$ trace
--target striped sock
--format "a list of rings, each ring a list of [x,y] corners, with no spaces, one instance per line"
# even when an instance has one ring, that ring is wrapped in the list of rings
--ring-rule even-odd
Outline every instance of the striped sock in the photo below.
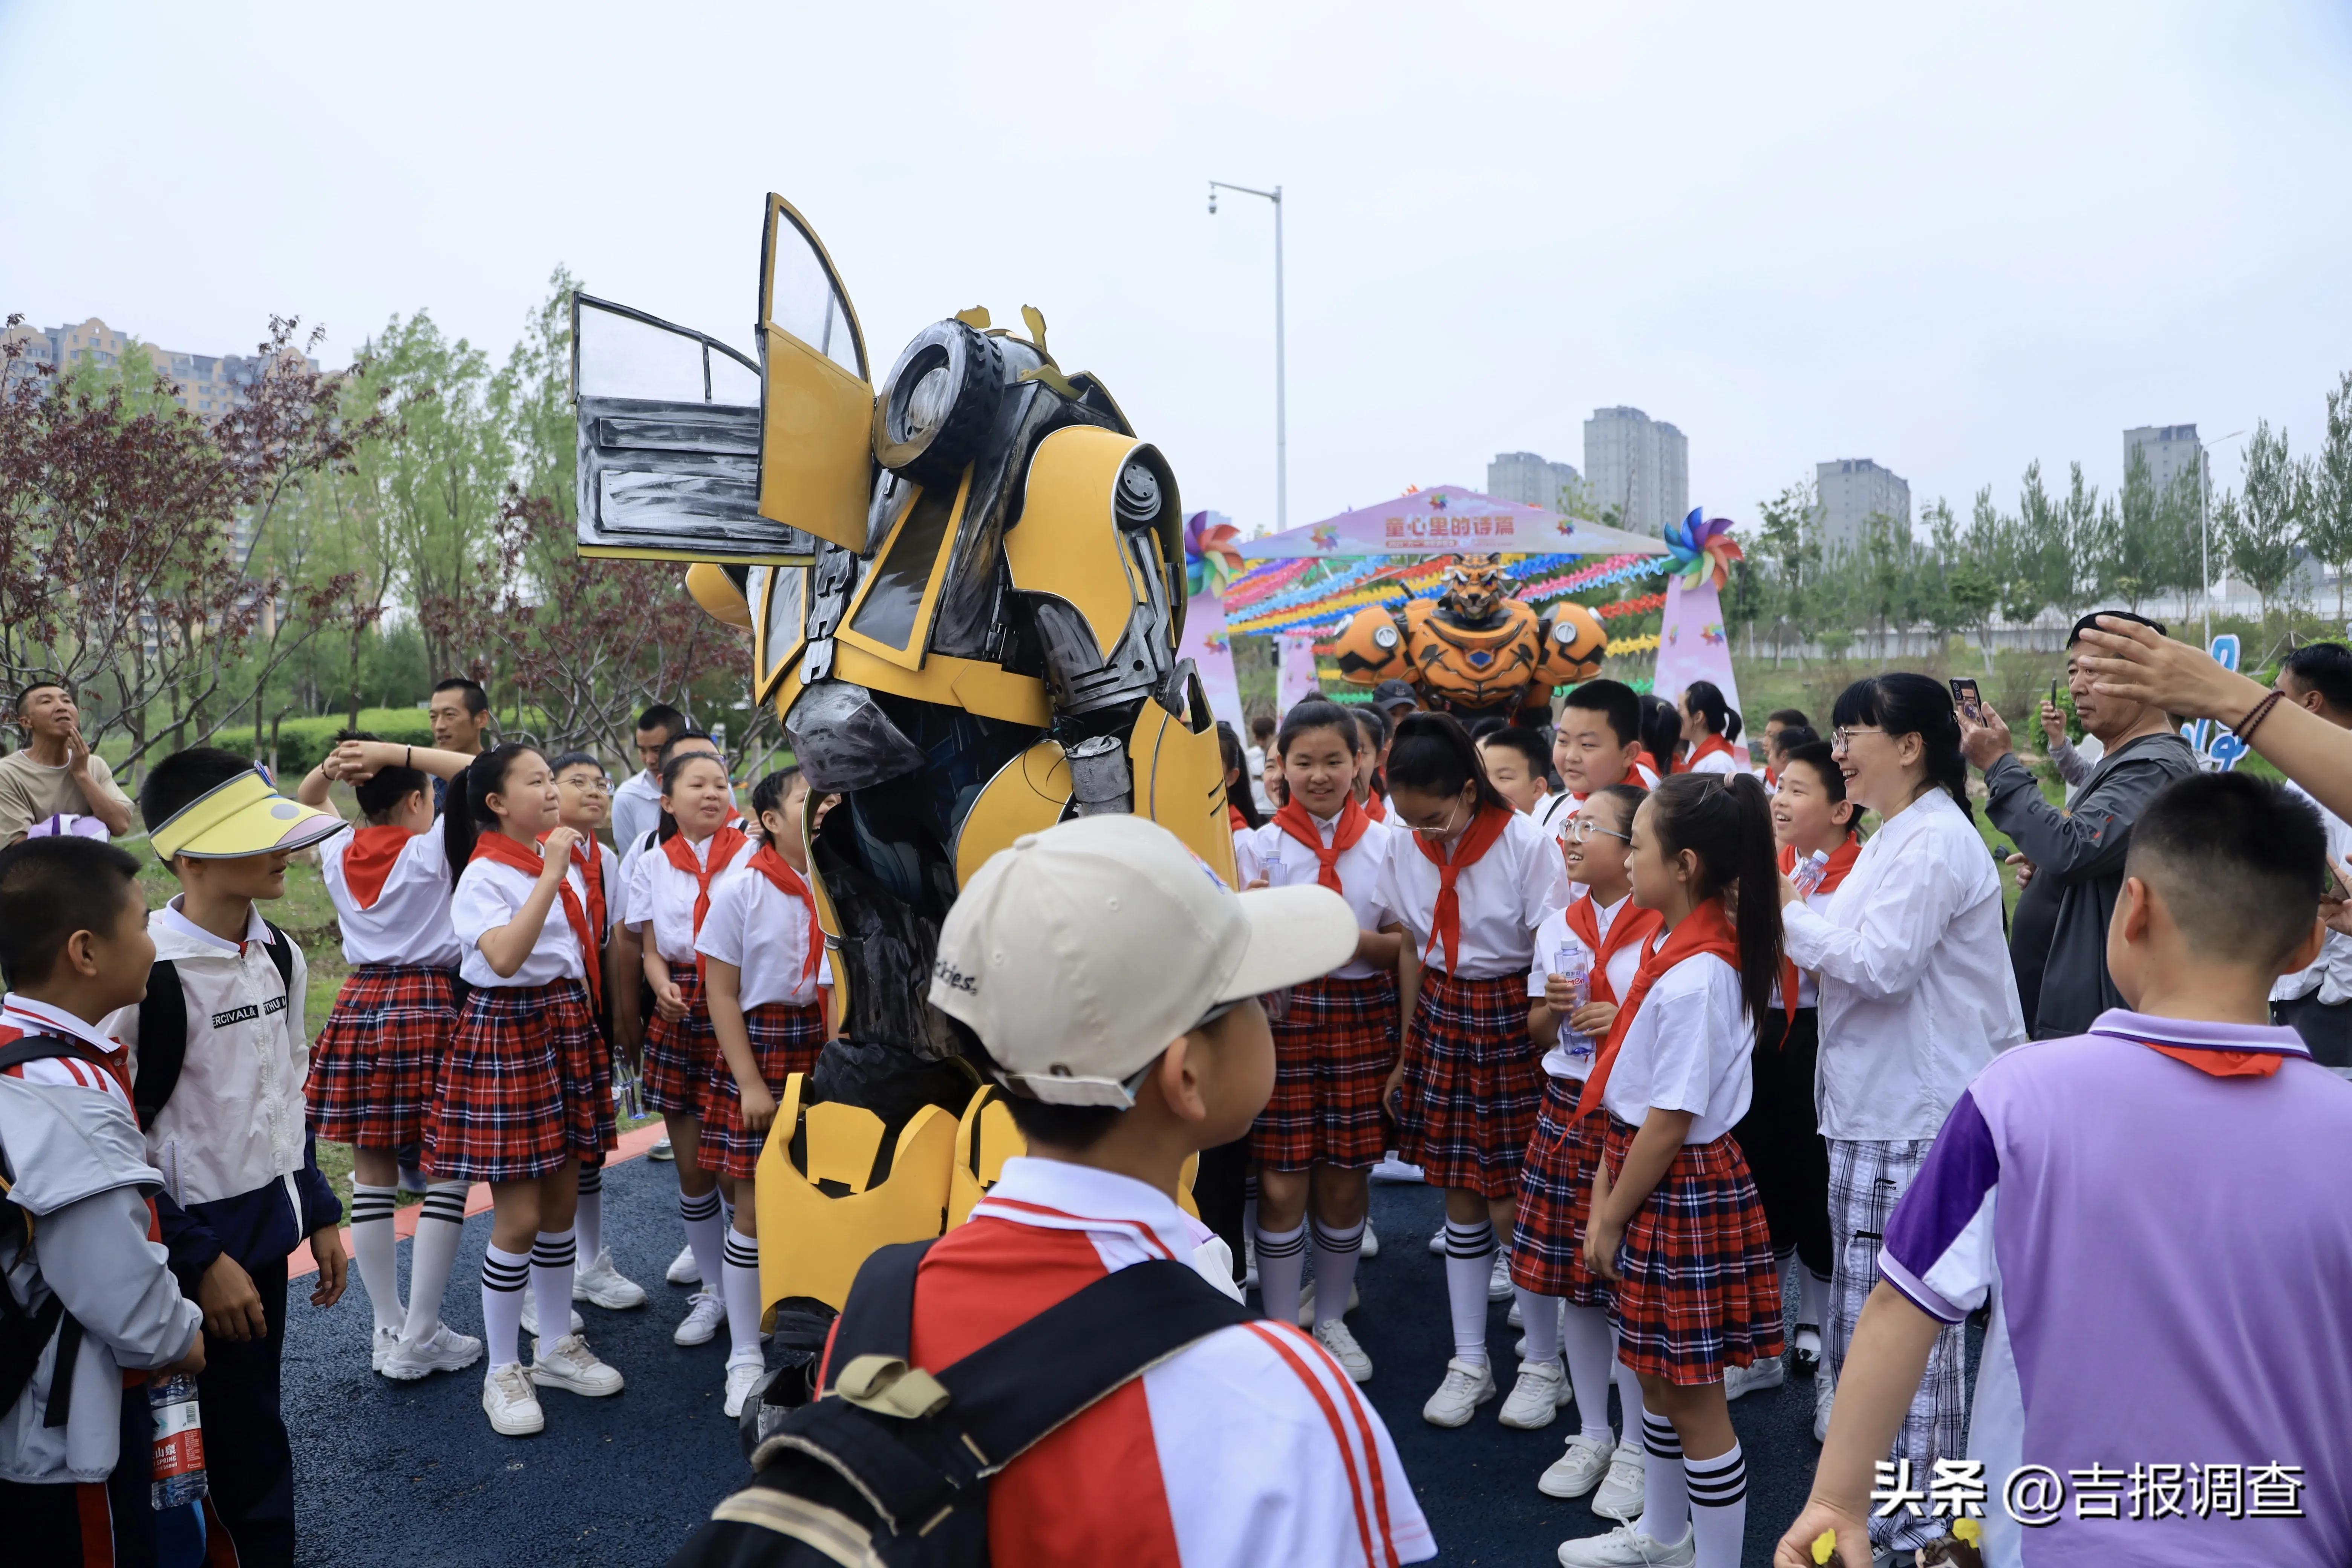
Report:
[[[427,1185],[413,1242],[406,1320],[403,1329],[403,1340],[417,1344],[431,1337],[439,1327],[444,1296],[464,1228],[469,1184],[460,1181],[433,1181]],[[515,1308],[519,1323],[520,1301]]]
[[[1484,1219],[1467,1226],[1448,1219],[1445,1224],[1445,1276],[1454,1345],[1454,1359],[1483,1367],[1488,1361],[1486,1339],[1488,1310],[1487,1289],[1496,1242],[1491,1223]]]
[[[1340,1319],[1347,1310],[1361,1250],[1365,1224],[1360,1220],[1354,1226],[1334,1230],[1312,1222],[1312,1244],[1317,1287],[1315,1327]]]
[[[724,1240],[724,1276],[722,1292],[727,1310],[730,1339],[730,1362],[763,1362],[760,1321],[762,1312],[761,1295],[758,1242],[730,1226]]]
[[[576,1266],[576,1230],[570,1227],[560,1233],[538,1232],[531,1256],[532,1284],[541,1342],[550,1345],[571,1333],[572,1286]]]
[[[1743,1545],[1746,1506],[1747,1473],[1742,1451],[1736,1439],[1726,1454],[1702,1460],[1685,1459],[1684,1466],[1692,1513],[1697,1568],[1739,1568]]]
[[[1284,1232],[1260,1231],[1256,1241],[1262,1310],[1266,1319],[1295,1324],[1300,1302],[1307,1242],[1306,1225]]]
[[[582,1165],[579,1173],[575,1223],[580,1258],[592,1264],[603,1252],[601,1202],[604,1169],[601,1163],[596,1165]]]
[[[487,1247],[481,1279],[482,1301],[488,1365],[492,1370],[519,1363],[519,1336],[523,1289],[530,1278],[530,1254],[506,1252],[494,1245]]]
[[[394,1217],[397,1188],[365,1185],[353,1181],[350,1225],[354,1259],[371,1303],[376,1331],[398,1331],[404,1312],[399,1299]]]
[[[1644,1473],[1644,1510],[1635,1526],[1637,1531],[1668,1546],[1678,1544],[1689,1531],[1689,1499],[1683,1452],[1679,1437],[1672,1425],[1660,1415],[1645,1412],[1643,1418],[1643,1443],[1647,1457]]]
[[[704,1290],[719,1290],[722,1278],[723,1253],[721,1204],[718,1192],[714,1189],[698,1196],[680,1194],[680,1213],[688,1243],[694,1255]]]

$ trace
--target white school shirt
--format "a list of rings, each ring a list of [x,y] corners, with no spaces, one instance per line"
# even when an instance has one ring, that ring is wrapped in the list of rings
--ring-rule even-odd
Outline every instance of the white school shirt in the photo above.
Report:
[[[1799,982],[1797,1005],[1801,1009],[1816,1007],[1818,1004],[1818,984],[1813,972],[1800,966],[1798,970]],[[1825,912],[1835,890],[1824,891],[1818,890],[1805,898],[1807,907],[1818,912]],[[1785,1001],[1780,982],[1776,981],[1771,991],[1769,1005],[1774,1009],[1785,1008]]]
[[[1555,954],[1565,944],[1586,945],[1569,925],[1564,908],[1547,916],[1537,931],[1533,960],[1528,973],[1528,997],[1538,1001],[1543,997]],[[1542,1059],[1543,1069],[1551,1077],[1580,1080],[1588,1077],[1600,1042],[1595,1037],[1582,1052],[1571,1056],[1566,1047],[1556,1041]],[[1629,942],[1611,953],[1605,973],[1612,992],[1621,999],[1627,995],[1641,961],[1640,942]],[[1616,916],[1629,907],[1630,892],[1612,905],[1594,905],[1599,931],[1604,942]],[[1565,1018],[1559,1026],[1566,1033]]]
[[[695,942],[696,952],[740,969],[739,1001],[743,1010],[775,1004],[803,1007],[816,999],[818,988],[831,984],[829,954],[820,954],[814,978],[803,980],[813,911],[805,902],[777,889],[764,874],[743,862],[714,879],[709,910]]]
[[[1601,1098],[1611,1115],[1638,1128],[1652,1109],[1694,1112],[1685,1141],[1685,1146],[1706,1143],[1728,1132],[1749,1107],[1751,1089],[1749,1063],[1757,1037],[1754,1024],[1744,1008],[1738,971],[1717,954],[1701,952],[1684,959],[1655,979],[1628,1026]]]
[[[1732,753],[1712,752],[1690,764],[1685,771],[1695,773],[1716,773],[1728,775],[1749,772]]]
[[[401,847],[375,903],[362,910],[347,884],[343,861],[355,835],[338,834],[319,847],[321,875],[336,910],[344,957],[349,965],[390,964],[454,970],[459,966],[463,950],[449,918],[451,889],[441,818],[437,815],[430,830],[415,835]]]
[[[468,984],[478,987],[533,987],[565,979],[585,980],[585,971],[580,944],[565,914],[561,893],[551,901],[534,946],[513,975],[500,977],[490,966],[478,944],[482,934],[510,924],[538,882],[536,878],[501,863],[476,858],[464,868],[450,901],[450,920],[464,950],[458,973]],[[585,907],[585,891],[576,865],[567,868],[565,879],[572,893]]]
[[[1893,816],[1864,844],[1850,872],[1822,910],[1792,904],[1782,910],[1787,954],[1800,968],[1819,973],[1820,1048],[1814,1094],[1823,1136],[1851,1141],[1922,1141],[1933,1138],[1963,1089],[1994,1055],[2028,1037],[2002,927],[2002,890],[1992,856],[1948,794],[1935,787]]]
[[[1512,811],[1504,832],[1480,859],[1460,871],[1455,885],[1460,914],[1458,957],[1454,972],[1463,978],[1489,978],[1525,973],[1534,953],[1533,933],[1547,914],[1568,906],[1570,890],[1557,844],[1531,816]],[[1399,829],[1386,858],[1379,888],[1379,901],[1403,928],[1424,965],[1444,969],[1447,961],[1444,943],[1431,947],[1434,906],[1441,882],[1440,867],[1423,854],[1408,829]]]
[[[2336,1005],[2352,1000],[2352,938],[2331,929],[2327,931],[2319,955],[2309,967],[2280,976],[2269,994],[2273,1002],[2315,997],[2323,1005]],[[2352,826],[2320,805],[2301,785],[2290,781],[2284,787],[2308,803],[2318,814],[2325,832],[2326,854],[2336,862],[2352,858]]]
[[[1396,827],[1373,820],[1358,841],[1339,855],[1336,868],[1347,900],[1360,930],[1376,931],[1398,917],[1381,900],[1382,870],[1401,835]],[[1270,888],[1317,885],[1320,863],[1312,850],[1272,822],[1237,836],[1237,850],[1245,856],[1248,868],[1244,886],[1264,876]],[[1336,978],[1359,979],[1392,972],[1392,968],[1353,959],[1330,973]],[[1325,819],[1309,815],[1327,847],[1336,833],[1338,818]]]
[[[628,845],[657,827],[660,815],[660,788],[658,778],[641,770],[616,785],[611,802],[611,828],[616,844]]]
[[[637,856],[628,877],[626,924],[641,931],[649,923],[653,930],[656,948],[667,963],[691,966],[695,962],[694,908],[698,891],[696,880],[671,863],[665,845],[646,848]],[[700,843],[688,845],[698,863],[709,867],[710,848],[716,841],[716,833]],[[730,867],[746,862],[754,847],[748,840],[737,848]],[[713,880],[714,904],[717,882]]]

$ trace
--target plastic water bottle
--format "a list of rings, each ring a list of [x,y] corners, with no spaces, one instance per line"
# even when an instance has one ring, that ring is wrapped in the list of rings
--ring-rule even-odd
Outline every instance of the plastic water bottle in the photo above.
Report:
[[[1591,998],[1591,954],[1580,942],[1570,941],[1559,944],[1549,973],[1569,979],[1572,989],[1572,1008],[1583,1006]],[[1563,1020],[1559,1031],[1559,1044],[1571,1061],[1589,1064],[1594,1049],[1592,1037],[1570,1030]]]
[[[625,1120],[638,1120],[646,1116],[641,1079],[630,1067],[624,1056],[616,1049],[612,1058],[612,1092],[616,1116]]]
[[[1816,850],[1797,865],[1792,874],[1791,882],[1801,896],[1809,898],[1817,889],[1825,876],[1829,857],[1827,851]]]
[[[196,1381],[191,1373],[180,1373],[151,1380],[148,1384],[153,1425],[152,1505],[158,1511],[184,1506],[204,1498],[208,1492]]]

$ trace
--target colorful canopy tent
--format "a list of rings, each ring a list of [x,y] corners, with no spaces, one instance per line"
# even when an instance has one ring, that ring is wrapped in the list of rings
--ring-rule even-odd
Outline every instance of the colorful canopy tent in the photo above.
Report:
[[[1458,486],[1441,485],[1239,544],[1239,553],[1248,560],[1320,559],[1370,556],[1423,557],[1474,552],[1536,555],[1658,555],[1668,552],[1664,541],[1552,513],[1531,504],[1505,500]]]

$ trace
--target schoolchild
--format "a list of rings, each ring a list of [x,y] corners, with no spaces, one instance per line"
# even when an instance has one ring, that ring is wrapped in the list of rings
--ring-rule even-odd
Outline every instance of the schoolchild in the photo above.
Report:
[[[1231,725],[1220,721],[1217,725],[1230,828],[1238,842],[1240,836],[1255,831],[1266,821],[1266,815],[1258,808],[1252,788],[1253,780],[1245,749]]]
[[[1767,759],[1765,780],[1769,793],[1778,787],[1779,774],[1786,752],[1794,745],[1819,739],[1804,711],[1793,709],[1775,710],[1768,716],[1764,733]],[[1801,736],[1783,740],[1783,733],[1790,730],[1802,731]]]
[[[1403,827],[1385,864],[1378,900],[1406,940],[1400,958],[1404,1048],[1383,1093],[1400,1125],[1399,1152],[1445,1193],[1446,1279],[1454,1348],[1443,1381],[1423,1411],[1433,1426],[1459,1426],[1497,1392],[1486,1350],[1487,1303],[1509,1297],[1509,1275],[1495,1238],[1509,1229],[1521,1164],[1541,1092],[1541,1072],[1528,1037],[1524,983],[1542,919],[1570,901],[1561,857],[1550,836],[1494,792],[1465,731],[1451,714],[1411,714],[1400,723],[1388,766],[1392,802]]]
[[[1511,726],[1500,726],[1478,738],[1478,750],[1489,781],[1515,809],[1543,819],[1549,797],[1548,770],[1549,750],[1537,731]]]
[[[282,897],[289,857],[346,829],[342,819],[281,797],[251,762],[212,747],[174,752],[151,769],[138,796],[152,847],[183,889],[148,921],[158,955],[143,1002],[110,1017],[100,1032],[131,1044],[134,1102],[142,1111],[149,1160],[164,1176],[156,1202],[163,1237],[182,1286],[205,1310],[207,1356],[198,1392],[205,1431],[212,1516],[244,1564],[290,1564],[295,1551],[291,1447],[279,1405],[289,1254],[307,1237],[320,1273],[309,1299],[323,1307],[341,1297],[348,1264],[340,1237],[341,1205],[317,1165],[303,1099],[310,1058],[302,1016],[309,972],[300,947],[262,917],[256,903]]]
[[[384,742],[364,733],[345,731],[334,750],[300,782],[295,798],[323,809],[335,781],[353,787],[364,825],[320,845],[320,864],[351,972],[314,1043],[306,1096],[312,1133],[352,1147],[352,1245],[374,1315],[371,1363],[377,1373],[403,1381],[469,1366],[482,1354],[480,1340],[448,1328],[440,1316],[446,1282],[464,1228],[467,1184],[446,1179],[427,1184],[414,1240],[408,1303],[399,1299],[394,1226],[399,1149],[419,1145],[457,1023],[459,946],[447,912],[454,882],[434,806],[436,783],[458,777],[473,759],[465,753]]]
[[[1661,777],[1682,770],[1685,717],[1679,706],[1652,693],[1642,693],[1638,700],[1642,717],[1640,725],[1644,749],[1638,760]]]
[[[1646,792],[1618,784],[1592,792],[1570,824],[1563,857],[1570,884],[1581,890],[1569,908],[1548,916],[1538,931],[1527,987],[1528,1036],[1544,1053],[1545,1089],[1522,1171],[1511,1254],[1511,1274],[1526,1338],[1517,1381],[1498,1416],[1503,1425],[1529,1429],[1549,1426],[1572,1390],[1580,1427],[1537,1484],[1545,1494],[1567,1499],[1596,1490],[1594,1511],[1628,1521],[1640,1512],[1643,1468],[1639,1379],[1613,1355],[1610,1288],[1583,1263],[1582,1242],[1607,1123],[1601,1113],[1575,1114],[1595,1058],[1635,979],[1644,942],[1660,929],[1657,911],[1632,902],[1626,864],[1632,820]],[[1623,1443],[1609,1425],[1607,1401],[1613,1376],[1623,1408]],[[1580,962],[1590,977],[1580,1003],[1569,965]]]
[[[1673,766],[1675,773],[1702,772],[1726,774],[1748,771],[1746,758],[1733,748],[1741,732],[1741,717],[1729,708],[1721,690],[1714,682],[1700,680],[1692,682],[1683,692],[1678,704],[1682,740],[1687,749]]]
[[[467,812],[446,814],[451,863],[463,867],[452,903],[452,923],[462,946],[461,976],[470,986],[425,1136],[425,1170],[436,1179],[485,1182],[490,1185],[494,1220],[481,1275],[487,1360],[482,1405],[495,1432],[512,1436],[536,1434],[545,1424],[536,1390],[551,1386],[599,1397],[620,1392],[624,1375],[597,1358],[581,1331],[534,1335],[533,1362],[526,1372],[519,1356],[523,1287],[530,1284],[543,1331],[570,1322],[577,1250],[575,1218],[580,1162],[616,1146],[605,1043],[597,1025],[603,973],[592,959],[600,944],[571,855],[575,831],[561,825],[561,794],[544,758],[530,747],[507,742],[472,762],[463,778]]]
[[[1359,731],[1356,754],[1357,773],[1353,792],[1356,801],[1376,823],[1389,824],[1391,820],[1384,768],[1395,735],[1389,718],[1377,705],[1364,704],[1349,709]]]
[[[4,1353],[25,1380],[0,1394],[0,1521],[5,1521],[10,1560],[31,1564],[147,1564],[155,1561],[156,1516],[150,1500],[152,1419],[146,1384],[150,1373],[202,1374],[205,1361],[202,1308],[181,1292],[158,1235],[152,1196],[162,1182],[147,1155],[132,1104],[124,1049],[100,1028],[101,1019],[143,996],[154,952],[133,857],[100,840],[44,836],[0,851],[0,966],[9,989],[0,1006],[0,1051],[14,1047],[26,1058],[0,1068],[0,1169],[7,1200],[0,1208],[0,1313],[15,1321]]]
[[[1723,1393],[1725,1370],[1782,1352],[1781,1313],[1767,1226],[1744,1159],[1728,1131],[1748,1107],[1749,1052],[1782,961],[1773,842],[1760,781],[1744,774],[1678,774],[1653,792],[1633,818],[1628,868],[1633,900],[1662,916],[1580,1099],[1580,1110],[1606,1110],[1609,1125],[1583,1246],[1586,1265],[1612,1284],[1620,1360],[1641,1376],[1646,1460],[1643,1515],[1603,1536],[1567,1542],[1559,1552],[1564,1568],[1658,1563],[1739,1568],[1744,1533],[1746,1470]]]
[[[1257,1259],[1264,1310],[1275,1321],[1292,1321],[1299,1311],[1302,1274],[1311,1240],[1316,1281],[1312,1332],[1357,1383],[1370,1381],[1373,1365],[1345,1322],[1369,1212],[1369,1172],[1384,1152],[1381,1096],[1395,1060],[1397,1034],[1396,964],[1401,940],[1379,895],[1383,866],[1393,845],[1394,830],[1372,820],[1352,795],[1357,731],[1345,708],[1312,699],[1295,705],[1286,715],[1276,742],[1288,799],[1272,821],[1248,836],[1248,888],[1321,885],[1347,899],[1360,927],[1356,951],[1331,973],[1290,988],[1283,1016],[1273,1023],[1276,1073],[1272,1096],[1252,1129],[1252,1151],[1258,1163]]]
[[[709,911],[695,938],[719,1058],[706,1082],[699,1124],[699,1163],[733,1190],[733,1214],[725,1241],[721,1292],[730,1337],[724,1414],[737,1418],[762,1371],[755,1169],[788,1077],[812,1072],[826,1037],[831,977],[809,876],[803,826],[810,790],[802,770],[790,766],[762,779],[752,794],[753,812],[765,832],[745,862],[724,872],[714,883]]]
[[[653,993],[656,1012],[646,1026],[643,1080],[644,1102],[663,1115],[678,1173],[681,1213],[700,1283],[673,1339],[681,1347],[709,1343],[725,1318],[721,1200],[716,1172],[699,1154],[699,1135],[706,1092],[720,1063],[695,944],[719,876],[750,858],[751,842],[733,821],[731,791],[724,759],[705,752],[674,750],[662,770],[662,819],[657,847],[639,857],[631,874],[625,918],[643,949],[643,973]]]
[[[1539,817],[1549,832],[1565,841],[1568,825],[1585,799],[1594,792],[1623,783],[1644,790],[1654,787],[1660,775],[1647,761],[1642,740],[1643,699],[1623,682],[1601,678],[1574,688],[1564,700],[1554,730],[1550,761],[1563,785],[1560,792],[1545,802]]]

